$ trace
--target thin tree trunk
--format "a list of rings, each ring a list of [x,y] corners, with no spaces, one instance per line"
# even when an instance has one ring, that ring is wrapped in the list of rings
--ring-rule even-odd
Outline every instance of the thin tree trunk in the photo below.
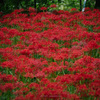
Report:
[[[0,4],[4,4],[4,0],[0,0]]]
[[[100,8],[100,2],[99,4],[100,0],[96,0],[95,8]]]
[[[54,3],[54,0],[52,0],[52,3]]]
[[[3,9],[2,4],[4,7],[4,0],[0,0],[0,11],[4,10]]]
[[[34,8],[36,8],[36,0],[34,0]]]
[[[45,0],[45,2],[43,3],[47,4],[47,0]]]
[[[82,0],[80,0],[80,12],[82,9]]]
[[[58,3],[61,3],[61,0],[58,0]]]

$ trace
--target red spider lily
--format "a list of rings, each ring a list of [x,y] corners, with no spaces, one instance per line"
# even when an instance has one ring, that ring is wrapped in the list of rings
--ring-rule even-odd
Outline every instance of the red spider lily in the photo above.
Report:
[[[14,89],[14,87],[12,83],[5,83],[5,85],[3,85],[4,91],[5,92],[9,90],[10,90],[10,91]]]
[[[23,49],[20,53],[23,55],[30,56],[31,52],[31,51],[27,49]]]
[[[5,82],[9,81],[10,82],[14,82],[12,81],[16,82],[17,80],[17,78],[11,75],[1,74],[0,75],[0,80],[4,81]]]
[[[86,65],[94,61],[94,58],[89,56],[84,56],[84,57],[76,61],[75,61],[74,65],[76,66],[77,65],[81,66],[79,65],[84,66],[88,66]]]
[[[76,100],[81,100],[79,96],[75,94],[71,94],[69,97],[71,98],[69,99]]]
[[[27,100],[24,98],[25,97],[21,95],[21,96],[16,97],[15,100]]]
[[[2,27],[0,30],[4,32],[4,33],[8,33],[8,28],[6,27]]]
[[[12,61],[6,61],[1,64],[3,68],[9,68],[13,69],[15,67]]]
[[[42,91],[41,98],[47,99],[48,98],[58,99],[59,98],[68,97],[66,92],[65,94],[62,89],[62,87],[55,83],[50,83],[46,86],[48,87],[43,87],[43,91],[42,89],[41,93]]]
[[[66,53],[58,53],[57,55],[55,54],[53,58],[56,60],[61,61],[59,60],[63,60],[68,58],[68,54]]]
[[[1,30],[0,32],[0,40],[4,40],[5,38],[4,34]]]
[[[15,37],[13,36],[18,36],[19,34],[18,30],[14,29],[10,29],[8,33],[10,35],[8,36]]]
[[[85,84],[81,85],[77,87],[78,89],[78,93],[79,91],[81,96],[86,96],[84,97],[88,96],[88,90]]]
[[[30,7],[27,9],[31,12],[36,12],[36,9],[31,7]]]
[[[78,10],[76,8],[72,8],[71,11],[72,12],[76,12]]]
[[[50,82],[47,78],[43,78],[42,80],[41,78],[41,84],[45,85],[46,84],[50,83]]]
[[[47,7],[41,7],[40,10],[47,10]]]
[[[26,84],[21,81],[22,82],[16,82],[14,85],[15,88],[21,88],[25,86]],[[17,93],[16,91],[15,93]]]
[[[29,86],[30,90],[32,88],[38,89],[40,87],[39,84],[36,83],[33,83],[29,84]]]
[[[86,85],[84,84],[81,85],[77,87],[78,91],[87,91],[88,89]]]
[[[69,56],[70,59],[71,57],[71,59],[79,57],[83,55],[82,51],[80,50],[75,50],[71,51],[71,52]]]
[[[0,45],[4,44],[11,45],[11,43],[12,43],[10,39],[5,39],[1,41],[0,44]]]
[[[91,50],[91,49],[95,49],[99,48],[99,45],[97,44],[95,40],[92,40],[88,42],[87,47],[87,48]]]
[[[44,74],[41,70],[41,72],[39,72],[34,76],[40,79],[44,78],[45,76],[45,72]]]
[[[51,8],[56,8],[56,4],[51,4],[53,5],[50,5]]]
[[[26,71],[27,73],[23,76],[27,78],[29,77],[30,78],[34,78],[34,77],[33,73],[28,73],[30,72]],[[31,68],[30,70],[32,70]]]
[[[24,94],[28,93],[29,91],[30,90],[26,87],[24,87],[20,89],[23,93]]]
[[[25,99],[28,100],[33,100],[35,96],[34,97],[34,93],[33,95],[30,91],[26,96],[25,94]]]

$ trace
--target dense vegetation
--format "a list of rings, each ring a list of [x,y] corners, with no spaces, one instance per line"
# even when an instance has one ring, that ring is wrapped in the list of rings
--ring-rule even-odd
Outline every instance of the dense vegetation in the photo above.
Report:
[[[75,8],[79,10],[82,10],[84,0],[0,0],[0,11],[4,13],[5,14],[9,13],[15,10],[16,9],[20,9],[22,8],[27,9],[29,7],[33,7],[37,9],[39,12],[40,10],[40,8],[44,6],[47,7],[48,7],[53,4],[55,4],[59,6],[55,9],[60,10],[58,9],[63,10],[70,10],[71,8]],[[87,0],[86,7],[95,8],[96,8],[100,7],[100,5],[99,0]],[[49,11],[52,9],[48,8],[48,12]]]
[[[59,0],[59,5],[52,4],[51,6],[48,2],[48,6],[36,4],[40,7],[38,13],[38,10],[32,7],[28,7],[24,9],[22,8],[18,9],[12,8],[14,11],[10,13],[4,15],[0,17],[0,100],[99,100],[100,96],[100,9],[94,9],[87,7],[83,13],[79,11],[80,8],[76,9],[71,7],[66,9],[69,9],[69,11],[65,10],[59,10],[64,9],[62,5],[59,9],[61,1]],[[22,0],[18,1],[22,2]],[[4,6],[7,7],[8,5]]]

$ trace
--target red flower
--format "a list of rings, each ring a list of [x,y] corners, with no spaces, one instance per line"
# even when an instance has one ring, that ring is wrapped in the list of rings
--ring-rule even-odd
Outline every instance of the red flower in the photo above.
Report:
[[[4,40],[5,38],[5,36],[3,32],[1,30],[0,33],[0,40]]]
[[[76,12],[78,10],[76,8],[72,8],[71,11],[72,12]]]
[[[22,95],[17,97],[16,96],[15,100],[26,100]]]
[[[23,55],[27,55],[28,57],[31,53],[32,52],[28,49],[24,49],[19,52]]]
[[[35,88],[35,89],[39,88],[39,84],[35,83],[33,83],[29,84],[29,86],[30,90],[31,88]]]
[[[24,76],[24,77],[28,78],[26,77],[34,78],[34,75],[31,73],[27,72]]]
[[[78,86],[78,90],[81,91],[87,91],[88,90],[85,84],[81,84],[83,85]]]
[[[39,72],[35,75],[35,77],[40,78],[44,78],[45,77],[45,73],[41,71]]]
[[[5,83],[4,87],[5,91],[14,89],[14,87],[12,83]]]
[[[31,7],[30,6],[28,10],[31,12],[36,12],[36,9]]]
[[[17,29],[10,29],[8,34],[9,34],[10,37],[15,37],[13,36],[19,35],[19,33]]]
[[[26,87],[22,87],[24,88],[21,88],[21,90],[23,93],[24,94],[28,92],[30,90]]]
[[[53,4],[49,6],[52,8],[56,8],[56,6],[57,5]]]
[[[34,93],[33,95],[30,91],[25,97],[26,100],[33,100],[34,98]]]
[[[45,7],[41,7],[40,10],[47,10],[47,8]]]
[[[92,49],[96,49],[100,47],[99,46],[96,42],[95,40],[90,40],[92,41],[89,41],[86,47],[90,50]]]
[[[69,57],[69,58],[73,59],[74,58],[81,57],[83,54],[81,50],[74,50],[70,52]]]
[[[79,96],[75,94],[71,94],[70,97],[70,99],[68,100],[80,100]]]
[[[82,97],[87,96],[88,92],[88,89],[86,85],[85,84],[81,84],[83,85],[78,86],[78,91]]]
[[[43,78],[41,81],[42,84],[49,84],[50,82],[47,78]]]

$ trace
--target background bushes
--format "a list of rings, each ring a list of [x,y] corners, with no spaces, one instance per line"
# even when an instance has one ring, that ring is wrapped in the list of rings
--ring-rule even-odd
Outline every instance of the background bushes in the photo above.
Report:
[[[42,6],[49,7],[50,5],[55,3],[57,6],[57,10],[70,10],[72,8],[78,8],[76,9],[81,10],[82,9],[84,0],[0,0],[0,11],[4,13],[4,14],[12,12],[13,10],[22,8],[27,9],[29,7],[33,7],[37,9],[39,12],[40,10],[40,9]],[[86,7],[95,8],[93,7],[97,8],[97,6],[100,6],[100,4],[97,2],[100,0],[87,0]],[[48,11],[50,11],[50,10],[48,7]],[[82,4],[79,3],[81,2]],[[81,5],[81,7],[79,6]]]

